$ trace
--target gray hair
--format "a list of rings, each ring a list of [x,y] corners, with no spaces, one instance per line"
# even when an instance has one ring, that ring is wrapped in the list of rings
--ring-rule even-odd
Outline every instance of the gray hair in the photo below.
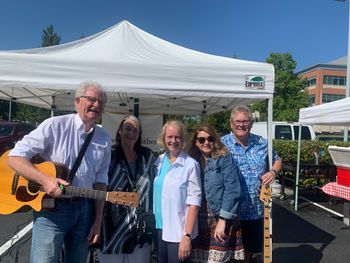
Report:
[[[230,117],[230,121],[232,121],[232,119],[233,115],[237,112],[246,112],[248,114],[250,122],[253,122],[254,121],[253,116],[250,109],[247,106],[243,105],[239,105],[232,109]]]
[[[93,87],[97,90],[102,94],[103,100],[106,104],[107,100],[107,95],[106,91],[102,88],[101,84],[95,81],[91,81],[89,80],[87,81],[81,82],[77,88],[75,92],[75,98],[77,98],[85,95],[86,91],[89,87]]]

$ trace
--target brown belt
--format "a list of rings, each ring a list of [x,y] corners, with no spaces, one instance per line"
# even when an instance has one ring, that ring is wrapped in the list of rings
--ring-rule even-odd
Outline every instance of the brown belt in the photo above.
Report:
[[[79,203],[84,200],[85,200],[85,198],[79,197],[73,197],[71,198],[59,198],[55,199],[59,202],[72,203]]]

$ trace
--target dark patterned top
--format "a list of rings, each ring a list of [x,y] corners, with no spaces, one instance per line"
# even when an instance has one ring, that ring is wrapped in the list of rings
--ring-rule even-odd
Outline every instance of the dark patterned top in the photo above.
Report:
[[[109,182],[108,191],[134,191],[129,179],[133,180],[133,184],[136,185],[137,191],[139,195],[139,207],[135,208],[107,203],[105,205],[101,233],[101,252],[107,254],[111,254],[132,253],[135,246],[135,235],[137,214],[146,211],[152,210],[152,205],[154,170],[154,164],[155,158],[153,152],[149,149],[143,146],[137,154],[136,167],[136,176],[132,175],[128,178],[128,168],[123,156],[122,147],[118,147],[114,150],[112,150],[112,156],[109,171]]]

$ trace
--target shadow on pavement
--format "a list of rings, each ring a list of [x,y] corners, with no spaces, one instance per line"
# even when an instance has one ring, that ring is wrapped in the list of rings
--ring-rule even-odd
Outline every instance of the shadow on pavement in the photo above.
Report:
[[[335,237],[303,219],[278,203],[279,202],[273,202],[273,262],[276,263],[296,263],[294,262],[303,263],[320,262],[323,256],[322,252],[324,249]]]

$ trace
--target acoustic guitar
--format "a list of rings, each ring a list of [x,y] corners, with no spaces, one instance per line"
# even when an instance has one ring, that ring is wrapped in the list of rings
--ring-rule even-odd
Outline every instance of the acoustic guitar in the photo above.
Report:
[[[271,200],[272,192],[269,186],[265,186],[263,184],[260,193],[260,199],[264,204],[264,231],[263,252],[263,263],[272,263],[272,238],[270,224],[271,226],[270,217],[270,212]]]
[[[41,190],[40,185],[27,180],[22,176],[17,173],[7,165],[8,156],[9,150],[0,157],[0,214],[4,215],[22,211],[31,208],[37,211],[54,207],[54,199]],[[111,192],[89,189],[85,189],[73,186],[65,186],[64,191],[65,195],[71,197],[80,197],[98,200],[104,200],[115,204],[134,207],[137,207],[139,203],[138,193],[134,192]],[[56,164],[52,162],[43,162],[35,165],[39,170],[54,178],[67,178],[68,172],[65,166],[61,164]]]

